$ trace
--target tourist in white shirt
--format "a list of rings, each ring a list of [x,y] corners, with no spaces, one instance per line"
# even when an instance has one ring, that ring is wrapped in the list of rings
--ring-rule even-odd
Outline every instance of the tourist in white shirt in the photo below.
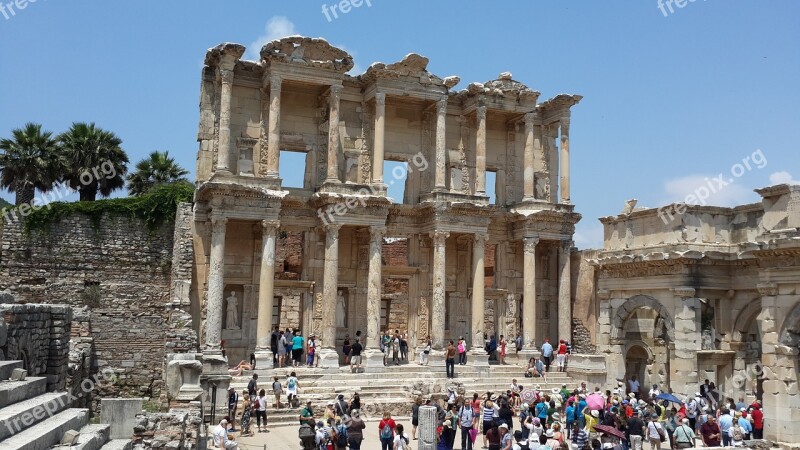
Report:
[[[649,394],[650,398],[653,399],[659,395],[660,395],[661,392],[660,391],[657,384],[653,384],[653,387],[650,389]]]
[[[214,428],[213,433],[213,442],[215,448],[226,449],[238,449],[238,445],[233,438],[229,437],[228,432],[228,423],[227,419],[223,418],[220,422],[218,426]]]
[[[628,381],[629,387],[629,389],[631,393],[635,394],[635,395],[638,400],[639,396],[639,392],[640,384],[635,375],[631,377],[632,378]]]

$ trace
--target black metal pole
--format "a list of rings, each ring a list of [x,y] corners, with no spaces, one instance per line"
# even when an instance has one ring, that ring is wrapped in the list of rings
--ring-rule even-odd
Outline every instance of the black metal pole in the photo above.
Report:
[[[215,412],[216,402],[217,390],[217,386],[216,384],[212,384],[211,401],[211,425],[215,425]]]

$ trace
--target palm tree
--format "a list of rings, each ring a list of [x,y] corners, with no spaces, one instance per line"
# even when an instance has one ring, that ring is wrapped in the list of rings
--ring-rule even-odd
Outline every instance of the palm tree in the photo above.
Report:
[[[128,175],[127,179],[129,193],[133,195],[141,195],[147,192],[156,185],[184,181],[188,181],[185,177],[189,172],[174,161],[176,160],[170,157],[168,151],[162,152],[154,151],[147,158],[140,161],[136,164],[135,171]]]
[[[42,131],[42,125],[33,123],[26,123],[23,128],[12,129],[12,139],[0,139],[0,165],[0,187],[15,193],[15,204],[20,205],[24,203],[32,204],[36,189],[45,192],[51,190],[63,167],[60,162],[57,142],[49,131]]]
[[[127,170],[128,157],[121,147],[122,141],[112,132],[96,127],[94,123],[73,123],[69,130],[59,135],[58,139],[62,149],[62,157],[65,162],[67,170],[62,179],[67,182],[71,188],[79,191],[80,201],[95,201],[98,192],[103,196],[109,196],[113,191],[123,187]]]

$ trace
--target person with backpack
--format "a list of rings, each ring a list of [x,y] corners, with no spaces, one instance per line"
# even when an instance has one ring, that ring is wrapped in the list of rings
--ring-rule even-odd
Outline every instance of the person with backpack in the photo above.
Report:
[[[527,439],[523,438],[523,432],[518,430],[514,432],[514,441],[512,445],[512,450],[530,450],[529,443]]]
[[[299,386],[299,382],[296,376],[296,372],[292,371],[287,379],[287,395],[288,403],[287,407],[293,407],[297,402],[297,394]]]
[[[334,411],[336,416],[340,418],[343,418],[348,415],[349,411],[349,407],[347,403],[344,399],[344,394],[339,394],[337,398],[337,402],[336,402]]]
[[[477,421],[471,404],[465,403],[460,408],[458,412],[458,422],[461,429],[461,450],[473,450],[472,431],[477,424]]]
[[[744,431],[738,422],[734,422],[732,426],[729,428],[728,435],[728,440],[729,444],[735,447],[743,446],[743,442],[745,437]]]
[[[366,427],[365,423],[360,417],[360,411],[357,409],[352,409],[348,419],[345,423],[347,427],[348,443],[350,450],[360,450],[363,439],[363,431]]]
[[[646,428],[646,439],[650,444],[651,450],[657,450],[661,448],[661,443],[666,440],[666,432],[658,421],[658,414],[652,414]]]
[[[336,450],[347,450],[349,438],[348,437],[347,427],[346,427],[341,419],[336,421],[335,434],[334,442]]]
[[[272,384],[272,387],[275,400],[274,406],[277,410],[283,407],[281,401],[282,389],[282,385],[279,380],[278,376],[274,376],[274,380]]]
[[[402,424],[397,424],[396,429],[396,434],[393,440],[393,446],[392,450],[410,450],[410,447],[408,435],[403,432],[404,429]]]
[[[459,363],[459,365],[466,365],[466,346],[463,337],[460,337],[458,343],[457,348]]]
[[[381,450],[393,450],[394,440],[396,427],[396,423],[391,417],[390,413],[388,411],[383,413],[383,417],[378,426],[379,436],[381,443]]]

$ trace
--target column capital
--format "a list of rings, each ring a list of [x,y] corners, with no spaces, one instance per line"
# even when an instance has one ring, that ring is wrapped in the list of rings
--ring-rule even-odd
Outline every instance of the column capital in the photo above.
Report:
[[[228,222],[228,218],[220,214],[213,214],[213,212],[211,216],[212,232],[224,232],[227,222]]]
[[[343,87],[342,85],[331,85],[330,88],[330,97],[338,101]]]
[[[689,298],[693,298],[696,292],[695,288],[684,286],[677,287],[671,288],[671,290],[675,296],[684,299]]]
[[[278,229],[280,226],[280,222],[279,220],[271,219],[264,219],[266,220],[261,220],[261,225],[264,233],[265,232],[274,231]]]
[[[535,246],[539,243],[540,239],[538,236],[527,236],[523,238],[524,250],[526,253],[531,253],[535,251]]]
[[[386,94],[382,92],[376,92],[375,95],[375,99],[376,105],[385,106]]]
[[[476,109],[476,116],[479,121],[482,121],[486,119],[486,113],[487,109],[486,106],[478,106]]]
[[[369,229],[370,235],[372,239],[378,241],[378,240],[382,240],[385,235],[387,232],[387,227],[383,226],[370,226]]]
[[[222,82],[227,84],[231,84],[233,81],[234,76],[234,72],[233,69],[219,68],[219,75]]]
[[[322,227],[325,233],[338,233],[338,232],[342,226],[341,224],[334,222],[327,222],[322,225]]]
[[[269,77],[269,83],[270,91],[273,92],[278,93],[281,91],[282,85],[282,78],[280,75],[276,74],[271,74]]]
[[[448,96],[444,95],[436,102],[437,104],[437,112],[438,114],[442,114],[446,113],[446,111],[448,103]]]
[[[449,237],[450,233],[446,231],[437,230],[429,232],[429,235],[433,241],[435,245],[444,245],[446,239]]]
[[[562,250],[567,252],[571,251],[571,250],[574,245],[574,241],[570,240],[563,240],[559,241],[559,246]]]
[[[478,232],[480,233],[474,233],[474,241],[476,245],[485,245],[489,238],[489,237],[488,233]]]
[[[534,125],[534,121],[536,117],[536,114],[531,112],[532,113],[528,113],[524,114],[524,122],[526,126],[527,127],[531,127]]]

